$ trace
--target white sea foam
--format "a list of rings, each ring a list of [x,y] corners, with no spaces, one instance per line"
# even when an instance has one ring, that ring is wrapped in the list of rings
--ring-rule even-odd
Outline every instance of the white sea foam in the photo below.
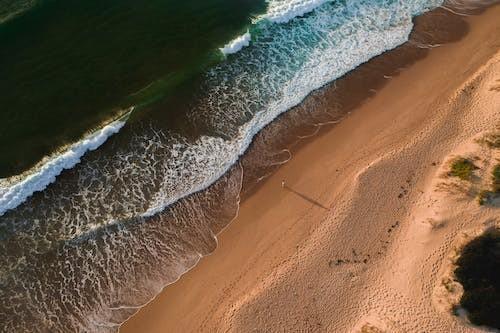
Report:
[[[231,41],[222,48],[220,48],[220,51],[225,55],[227,55],[235,53],[241,50],[241,49],[250,45],[251,38],[251,34],[247,31],[246,33],[238,37]]]
[[[299,104],[311,92],[342,76],[370,59],[407,41],[413,26],[412,17],[441,4],[440,0],[419,1],[410,3],[394,2],[390,5],[370,5],[369,0],[349,1],[346,7],[340,5],[334,8],[318,7],[321,1],[295,1],[296,6],[286,11],[287,15],[304,13],[307,8],[316,8],[315,14],[295,30],[280,30],[279,25],[267,27],[268,31],[260,31],[265,41],[260,45],[258,36],[255,42],[255,49],[269,47],[270,50],[261,52],[262,60],[258,54],[253,54],[252,65],[261,66],[256,72],[264,71],[253,77],[244,71],[256,70],[243,61],[244,68],[226,68],[222,65],[214,70],[227,74],[231,72],[240,73],[234,84],[225,82],[223,87],[229,87],[230,91],[218,91],[220,86],[214,86],[209,95],[216,97],[206,103],[217,109],[217,102],[223,103],[221,119],[212,114],[212,126],[227,126],[227,119],[231,117],[231,113],[245,112],[246,105],[231,105],[232,100],[238,103],[236,95],[245,100],[253,101],[266,93],[274,97],[246,123],[239,128],[236,138],[229,140],[207,136],[203,136],[194,143],[173,148],[177,158],[163,170],[165,182],[160,186],[158,191],[148,203],[148,208],[141,216],[151,216],[163,210],[177,200],[191,194],[205,189],[222,176],[239,158],[246,151],[255,135],[279,115]],[[305,43],[317,32],[322,34],[318,39],[317,43],[307,47]],[[267,60],[274,64],[268,73],[263,65]],[[302,57],[306,60],[297,65],[293,57]],[[187,178],[180,180],[178,176],[179,169]],[[275,36],[272,44],[268,43],[269,36]]]
[[[332,0],[271,0],[268,4],[268,10],[264,17],[270,21],[276,23],[286,23],[294,18],[302,16],[312,11],[316,8]]]
[[[62,154],[58,154],[50,158],[31,174],[26,177],[20,177],[20,180],[11,182],[4,179],[2,183],[7,184],[0,190],[0,217],[7,211],[15,208],[22,203],[34,193],[43,190],[50,184],[55,182],[57,176],[65,169],[70,169],[80,162],[80,159],[86,152],[94,150],[100,146],[112,135],[118,132],[125,125],[125,120],[117,120],[107,125],[83,139],[73,144],[66,150]]]
[[[304,15],[312,11],[316,8],[333,0],[268,0],[268,11],[260,17],[273,23],[286,23],[293,19]],[[225,46],[219,50],[225,55],[233,54],[250,45],[251,39],[251,35],[249,31],[244,34],[237,37],[225,45]],[[255,23],[259,23],[258,19]]]

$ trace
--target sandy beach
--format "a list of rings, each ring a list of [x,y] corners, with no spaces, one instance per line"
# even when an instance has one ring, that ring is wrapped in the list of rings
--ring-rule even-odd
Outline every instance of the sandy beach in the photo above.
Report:
[[[467,237],[500,222],[499,204],[479,206],[475,197],[486,181],[491,168],[500,155],[476,142],[483,136],[500,129],[500,6],[496,5],[478,15],[463,17],[468,24],[468,32],[458,41],[431,48],[426,56],[401,70],[399,74],[391,78],[374,94],[336,126],[323,128],[320,134],[302,142],[289,162],[283,165],[242,201],[238,216],[218,237],[218,248],[121,326],[120,332],[440,332],[474,332],[479,330],[451,314],[450,307],[457,296],[457,291],[447,293],[443,285],[457,248]],[[478,157],[477,178],[472,185],[456,184],[445,176],[451,158],[464,155]]]

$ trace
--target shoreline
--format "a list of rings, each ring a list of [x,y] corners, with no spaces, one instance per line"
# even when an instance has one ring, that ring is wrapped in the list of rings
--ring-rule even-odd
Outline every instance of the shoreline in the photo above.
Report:
[[[367,62],[362,64],[342,77],[331,82],[321,88],[310,93],[303,102],[277,117],[254,137],[253,141],[241,159],[246,169],[252,169],[252,162],[259,159],[262,153],[272,154],[280,150],[287,150],[291,156],[303,147],[326,133],[357,109],[372,98],[394,78],[398,76],[407,68],[426,57],[435,45],[441,45],[460,41],[468,32],[468,24],[459,17],[450,14],[440,7],[414,18],[415,27],[411,33],[408,41],[397,47],[371,59]],[[246,176],[244,181],[242,195],[243,200],[253,194],[262,183],[252,184],[252,177]],[[284,138],[275,139],[272,135],[277,133]],[[276,170],[271,164],[271,170],[263,179]],[[277,163],[278,168],[289,160]],[[281,130],[284,126],[286,131]]]
[[[361,126],[370,108],[374,109],[374,104],[383,105],[384,97],[379,94],[394,88],[397,80],[408,81],[408,77],[415,76],[415,67],[425,67],[422,63],[435,61],[431,56],[438,59],[444,57],[442,49],[438,48],[430,56],[402,71],[401,75],[391,80],[376,94],[360,107],[358,112],[354,112],[333,129],[329,129],[309,142],[302,141],[293,157],[291,162],[283,166],[242,202],[239,217],[223,232],[219,235],[219,245],[212,255],[206,257],[194,268],[183,276],[178,282],[167,287],[159,296],[123,325],[121,332],[133,331],[140,326],[143,330],[148,325],[154,325],[153,319],[157,321],[155,327],[150,326],[148,331],[168,329],[166,324],[172,324],[182,316],[182,305],[186,310],[193,305],[193,312],[205,313],[200,297],[204,298],[205,286],[215,296],[217,287],[225,287],[228,293],[234,284],[224,280],[217,282],[217,272],[223,272],[233,277],[237,273],[253,275],[255,279],[247,278],[244,284],[240,286],[241,279],[237,280],[239,290],[252,290],[249,296],[240,293],[241,298],[233,297],[236,301],[229,303],[233,314],[243,304],[248,304],[250,299],[259,293],[252,288],[260,278],[267,280],[269,271],[279,271],[281,266],[291,261],[303,244],[324,222],[325,214],[322,208],[313,206],[292,193],[284,193],[279,184],[282,179],[292,179],[290,188],[304,190],[302,186],[308,189],[315,188],[310,185],[304,186],[304,180],[309,174],[302,175],[303,167],[297,168],[297,164],[304,161],[303,155],[322,156],[323,150],[321,144],[331,144],[332,138],[336,140],[343,139],[333,145],[339,149],[346,155],[346,141],[356,136],[360,130],[357,125]],[[325,190],[325,185],[315,179],[317,188],[323,189],[323,193],[314,195],[313,201],[333,203],[342,196],[338,189],[333,196]],[[344,180],[334,186],[352,191],[347,183],[356,175],[351,172],[341,170],[336,178],[338,180],[341,174]],[[342,163],[332,156],[327,162],[323,156],[322,161],[313,161],[316,170],[321,163],[326,163],[330,176],[333,169],[332,165],[337,163],[340,171]],[[238,260],[235,254],[230,255],[231,249],[238,241],[247,245],[240,245],[240,256]],[[384,121],[372,117],[376,125],[367,127],[372,130],[384,128]],[[300,225],[301,220],[293,219],[297,216],[303,216],[309,221],[318,219],[307,226]],[[248,254],[259,267],[255,270],[248,271],[249,261]],[[352,164],[358,164],[367,157],[356,151],[358,158]],[[291,221],[270,226],[262,221],[270,221]],[[268,250],[274,252],[281,260],[264,255]],[[214,303],[204,305],[220,315]],[[196,326],[178,326],[177,329],[193,330]],[[363,148],[362,134],[358,139],[353,141]],[[488,11],[483,15],[491,17],[491,11],[498,11],[498,6]],[[276,207],[288,208],[288,212],[276,212]],[[448,44],[442,48],[458,48],[457,44]],[[387,110],[383,120],[390,120],[394,113],[389,116]],[[477,24],[478,16],[467,19]],[[427,89],[420,83],[415,87],[420,90]],[[253,254],[253,243],[260,250]],[[264,264],[260,258],[255,258],[260,252],[263,256]],[[189,295],[181,297],[186,290],[190,291]],[[252,233],[249,229],[253,226],[258,228]],[[277,235],[283,233],[282,226],[285,226],[285,233],[279,237]],[[205,281],[207,274],[212,285]],[[243,272],[241,265],[246,266],[247,271]],[[380,151],[387,151],[388,147],[384,146]],[[191,313],[192,317],[199,318],[195,314]],[[385,96],[385,101],[392,99]],[[166,318],[170,313],[171,320]],[[149,318],[149,323],[143,318]],[[440,56],[433,55],[441,52]],[[212,324],[217,325],[216,319]],[[280,240],[284,244],[277,244]]]

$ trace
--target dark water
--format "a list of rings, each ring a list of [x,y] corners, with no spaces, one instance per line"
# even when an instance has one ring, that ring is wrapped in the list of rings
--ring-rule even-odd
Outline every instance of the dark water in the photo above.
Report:
[[[0,161],[0,178],[10,176],[28,168],[62,144],[76,140],[87,131],[120,111],[133,105],[140,107],[162,101],[180,84],[185,82],[222,57],[218,49],[234,36],[242,32],[252,17],[266,8],[263,0],[154,0],[148,1],[126,0],[63,0],[9,1],[1,0],[0,15],[7,17],[9,13],[25,10],[0,25]],[[175,108],[161,110],[174,119]]]

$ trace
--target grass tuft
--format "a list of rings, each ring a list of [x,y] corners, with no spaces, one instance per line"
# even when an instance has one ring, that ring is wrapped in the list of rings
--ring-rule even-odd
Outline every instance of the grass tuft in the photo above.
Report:
[[[460,157],[452,161],[451,167],[449,172],[448,175],[453,177],[457,177],[465,181],[469,181],[472,179],[473,173],[477,168],[473,163],[473,162],[468,159]]]

